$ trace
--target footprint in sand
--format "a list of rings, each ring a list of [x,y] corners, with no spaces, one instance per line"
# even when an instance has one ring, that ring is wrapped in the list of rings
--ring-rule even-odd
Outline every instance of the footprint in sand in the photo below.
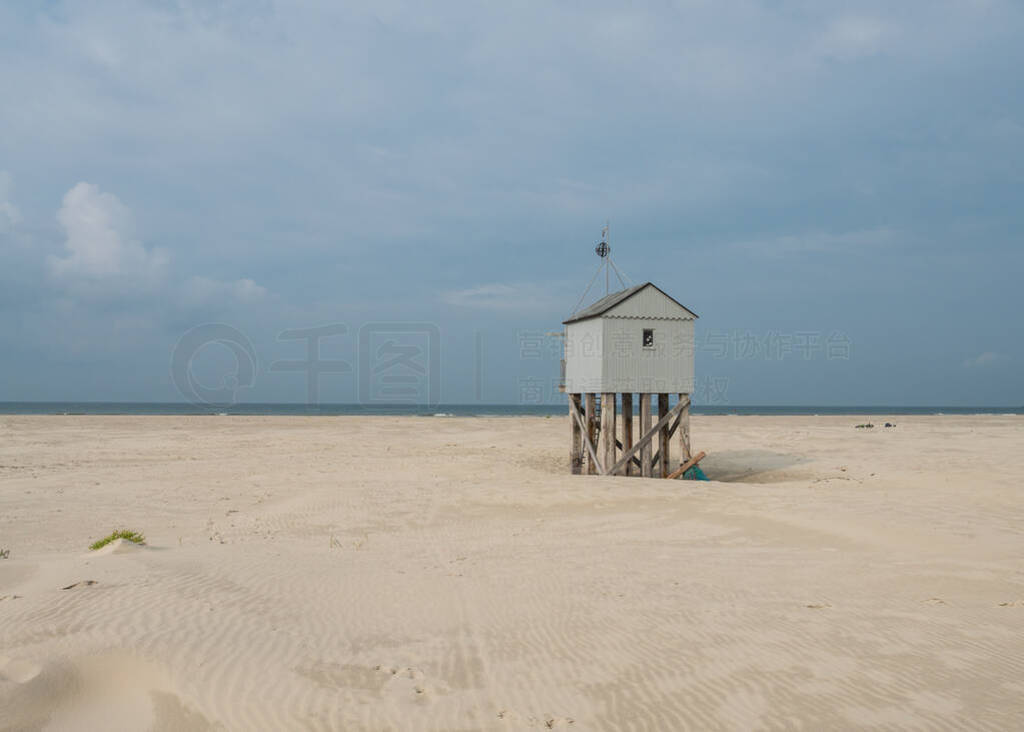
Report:
[[[428,683],[423,672],[413,667],[401,667],[382,665],[377,665],[374,670],[388,677],[384,683],[384,691],[394,695],[419,702],[429,701],[437,693],[447,693],[446,689],[438,689],[435,684]]]
[[[576,723],[572,717],[545,715],[538,717],[530,715],[524,716],[510,710],[504,709],[497,713],[498,719],[512,723],[517,727],[525,726],[552,729],[566,729]]]

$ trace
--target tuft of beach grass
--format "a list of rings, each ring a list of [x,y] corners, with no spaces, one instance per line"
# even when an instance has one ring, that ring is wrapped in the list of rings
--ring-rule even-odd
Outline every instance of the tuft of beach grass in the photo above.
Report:
[[[125,529],[120,529],[114,531],[109,535],[92,543],[89,548],[92,550],[97,550],[118,539],[123,539],[138,544],[145,544],[145,538],[143,534],[136,531]]]

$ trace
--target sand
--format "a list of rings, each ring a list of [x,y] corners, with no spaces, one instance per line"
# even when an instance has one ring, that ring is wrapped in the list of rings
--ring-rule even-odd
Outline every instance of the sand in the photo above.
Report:
[[[854,430],[861,417],[694,417],[693,441],[713,482],[568,476],[567,418],[421,418],[0,416],[0,549],[10,552],[0,563],[0,729],[373,729],[834,729],[854,727],[1003,730],[1024,727],[1024,420],[1017,416],[890,417],[893,429]],[[121,526],[145,532],[148,546],[121,543],[90,553],[89,543]]]

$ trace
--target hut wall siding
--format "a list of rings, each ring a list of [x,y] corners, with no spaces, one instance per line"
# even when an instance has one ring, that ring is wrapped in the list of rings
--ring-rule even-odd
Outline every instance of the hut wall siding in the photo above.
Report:
[[[566,326],[565,354],[566,361],[565,380],[565,391],[569,393],[598,393],[603,391],[601,387],[603,352],[603,327],[601,318],[592,319],[571,323]]]
[[[694,321],[647,318],[594,318],[566,325],[566,360],[565,391],[569,393],[694,393]],[[654,330],[655,345],[653,349],[642,347],[643,329]]]
[[[604,343],[601,386],[603,391],[649,393],[693,393],[694,381],[694,321],[631,317],[627,319],[610,317],[602,318]],[[654,330],[654,348],[643,348],[642,336],[644,328]]]

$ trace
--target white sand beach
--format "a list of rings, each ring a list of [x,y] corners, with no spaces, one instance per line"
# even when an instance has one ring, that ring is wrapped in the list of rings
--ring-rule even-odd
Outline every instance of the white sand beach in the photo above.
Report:
[[[0,550],[10,554],[0,561],[0,730],[582,729],[1018,729],[1024,726],[1024,418],[1017,416],[693,417],[692,432],[710,482],[568,475],[568,418],[214,417],[0,416]],[[117,544],[90,553],[89,543],[122,526],[145,533],[147,545]]]

